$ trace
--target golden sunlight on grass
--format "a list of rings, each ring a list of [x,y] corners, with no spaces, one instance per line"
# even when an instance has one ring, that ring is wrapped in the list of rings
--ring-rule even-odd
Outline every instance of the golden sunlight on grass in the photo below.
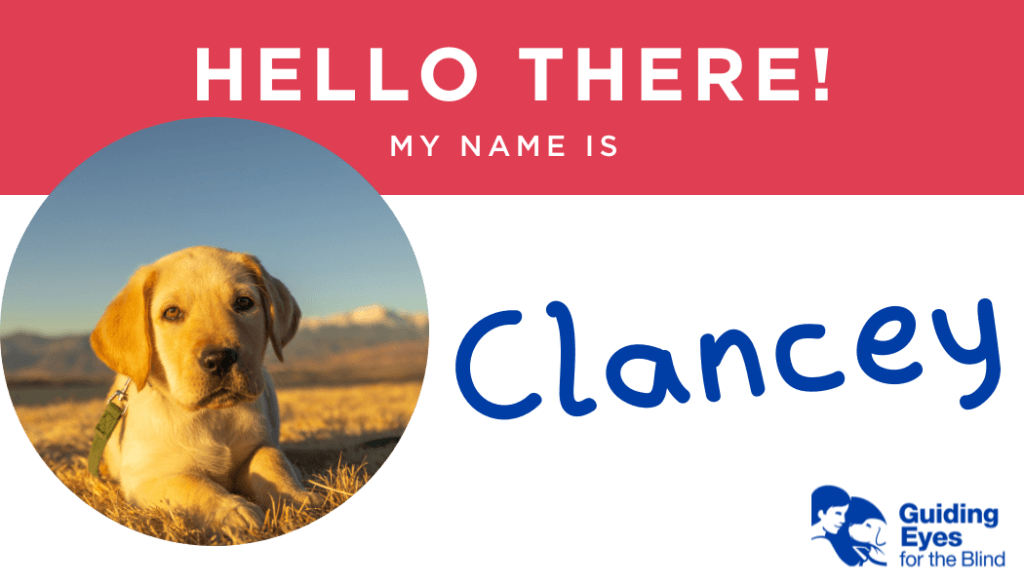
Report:
[[[103,399],[80,402],[16,406],[17,413],[33,445],[54,474],[79,498],[109,518],[139,532],[175,542],[211,545],[241,543],[266,539],[297,529],[323,516],[343,503],[365,484],[392,451],[409,420],[419,395],[420,382],[391,384],[387,383],[348,387],[325,387],[278,391],[281,414],[281,444],[287,455],[300,471],[308,487],[325,496],[325,505],[316,508],[297,507],[287,504],[267,510],[262,529],[228,537],[206,528],[191,525],[178,515],[166,510],[139,508],[124,501],[115,482],[90,476],[86,466],[94,428],[104,407]]]

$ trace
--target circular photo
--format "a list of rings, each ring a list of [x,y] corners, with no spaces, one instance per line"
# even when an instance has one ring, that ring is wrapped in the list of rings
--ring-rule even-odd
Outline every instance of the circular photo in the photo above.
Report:
[[[247,120],[204,118],[168,123],[137,132],[104,148],[75,169],[46,199],[24,234],[9,271],[0,318],[0,342],[4,372],[15,410],[33,446],[57,478],[85,503],[123,526],[166,540],[199,545],[236,544],[262,540],[295,530],[327,514],[365,486],[397,444],[417,402],[427,358],[428,318],[422,279],[409,241],[387,204],[355,170],[325,148],[290,131]]]

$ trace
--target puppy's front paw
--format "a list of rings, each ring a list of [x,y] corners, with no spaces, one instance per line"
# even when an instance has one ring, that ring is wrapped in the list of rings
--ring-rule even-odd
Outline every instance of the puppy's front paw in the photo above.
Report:
[[[263,526],[264,516],[263,510],[257,506],[241,498],[235,497],[227,500],[222,504],[215,519],[215,527],[223,531],[231,532],[256,530]]]
[[[286,500],[290,501],[294,506],[298,507],[313,508],[322,507],[326,501],[325,497],[312,491],[302,490],[297,490],[285,496]]]
[[[303,504],[307,507],[322,507],[326,501],[326,497],[311,491],[306,491],[303,495],[304,497],[299,499],[299,503]]]

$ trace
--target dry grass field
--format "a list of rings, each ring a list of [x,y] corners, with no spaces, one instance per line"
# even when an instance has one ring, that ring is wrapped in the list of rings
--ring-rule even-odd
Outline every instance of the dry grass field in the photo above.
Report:
[[[145,534],[176,542],[207,545],[237,544],[270,538],[301,527],[323,516],[343,503],[365,484],[390,454],[406,426],[418,399],[420,382],[374,384],[349,387],[329,387],[278,390],[281,412],[281,441],[283,449],[302,474],[307,486],[326,497],[323,507],[309,508],[286,505],[267,511],[262,530],[228,536],[187,523],[182,517],[169,511],[139,508],[124,501],[115,482],[93,477],[87,470],[87,458],[95,426],[104,407],[104,400],[68,401],[41,405],[15,404],[16,411],[33,445],[54,474],[83,501],[116,522]]]

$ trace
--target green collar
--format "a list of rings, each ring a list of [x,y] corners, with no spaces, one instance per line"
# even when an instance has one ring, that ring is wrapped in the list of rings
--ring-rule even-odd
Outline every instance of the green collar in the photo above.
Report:
[[[128,379],[124,387],[120,390],[116,391],[107,403],[104,412],[95,428],[95,433],[88,459],[88,470],[93,475],[99,478],[99,464],[106,446],[118,422],[127,410],[128,404],[127,390],[132,380]],[[114,400],[121,400],[124,405],[123,409],[116,404]]]

